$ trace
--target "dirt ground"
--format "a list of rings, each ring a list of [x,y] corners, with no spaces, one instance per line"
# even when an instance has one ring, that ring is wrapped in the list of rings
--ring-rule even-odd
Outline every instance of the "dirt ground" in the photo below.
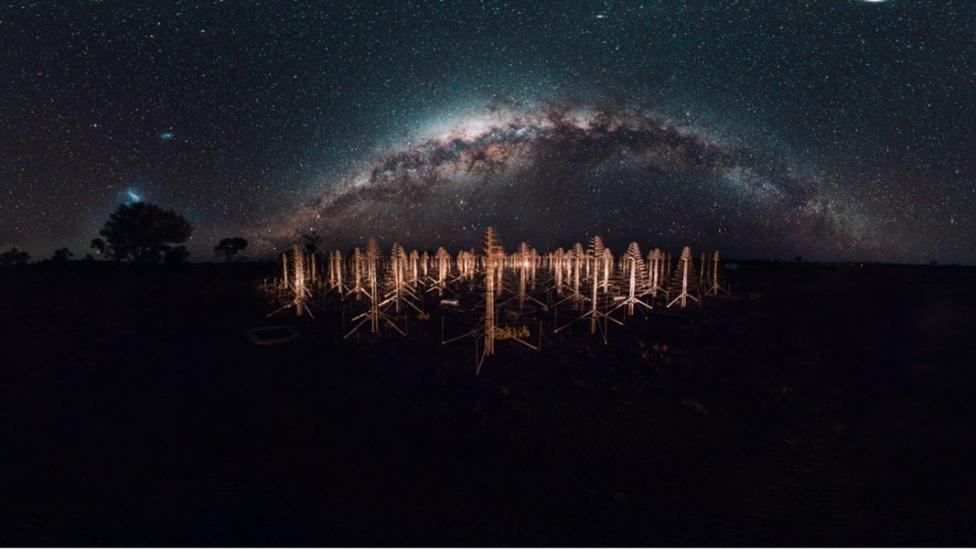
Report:
[[[265,321],[268,305],[256,287],[271,265],[196,265],[136,272],[124,265],[74,262],[0,270],[0,542],[15,545],[971,545],[976,533],[976,399],[976,268],[746,263],[728,273],[737,295],[679,312],[658,311],[611,329],[607,346],[581,325],[553,336],[548,329],[539,353],[502,341],[478,378],[473,375],[473,343],[440,344],[440,314],[432,302],[430,320],[409,320],[410,338],[387,332],[341,339],[338,313],[316,310],[317,321],[286,314]],[[292,325],[302,336],[294,342],[262,347],[250,343],[244,331],[268,324]]]

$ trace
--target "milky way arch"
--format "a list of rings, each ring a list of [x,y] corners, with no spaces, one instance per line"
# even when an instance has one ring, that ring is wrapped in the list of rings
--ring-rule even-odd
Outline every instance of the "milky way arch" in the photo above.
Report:
[[[336,183],[328,183],[316,198],[303,206],[277,238],[286,239],[314,227],[335,245],[348,245],[370,235],[424,247],[435,244],[472,245],[482,227],[494,224],[509,241],[528,239],[538,247],[564,245],[598,232],[617,246],[633,239],[655,245],[676,246],[686,243],[760,256],[800,253],[835,256],[859,245],[842,210],[817,179],[802,175],[788,162],[758,147],[737,146],[702,131],[670,123],[665,117],[631,109],[535,108],[491,108],[428,128],[417,137],[380,154]]]

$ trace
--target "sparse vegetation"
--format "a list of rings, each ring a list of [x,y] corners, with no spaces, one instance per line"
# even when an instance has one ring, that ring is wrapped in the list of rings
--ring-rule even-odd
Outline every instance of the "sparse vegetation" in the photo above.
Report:
[[[177,265],[185,262],[189,259],[190,254],[186,247],[181,245],[182,246],[177,246],[167,251],[164,255],[164,262],[168,265]]]
[[[74,255],[68,248],[64,247],[55,250],[53,255],[52,260],[56,262],[61,263],[65,262],[71,259]]]
[[[246,249],[248,245],[248,241],[241,237],[233,237],[229,238],[225,238],[220,240],[218,244],[213,248],[216,255],[223,258],[227,262],[232,262],[238,253]]]
[[[25,264],[30,261],[30,256],[27,252],[19,250],[16,246],[9,250],[0,254],[0,265],[7,266]]]
[[[142,202],[131,204],[122,204],[113,212],[100,233],[107,243],[108,253],[117,260],[127,260],[136,262],[159,263],[162,254],[173,250],[172,245],[185,243],[192,234],[193,229],[189,222],[181,215],[172,210],[165,210],[157,205]],[[91,246],[97,250],[97,244],[106,249],[105,243],[96,244],[102,239],[94,239]]]
[[[91,240],[90,247],[92,249],[95,251],[96,255],[103,256],[108,254],[107,246],[105,242],[102,238],[95,238]]]

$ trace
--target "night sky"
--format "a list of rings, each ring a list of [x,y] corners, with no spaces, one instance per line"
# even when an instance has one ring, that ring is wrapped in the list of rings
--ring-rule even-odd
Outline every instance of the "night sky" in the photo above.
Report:
[[[211,259],[216,239],[238,235],[252,240],[251,256],[278,250],[304,231],[317,230],[328,245],[353,245],[370,235],[411,246],[474,245],[483,226],[493,223],[510,249],[524,238],[537,247],[566,246],[596,233],[621,251],[631,239],[644,246],[718,248],[729,256],[976,263],[976,6],[960,1],[857,0],[750,2],[397,2],[325,7],[326,2],[5,2],[0,10],[0,250],[18,245],[40,260],[62,245],[81,255],[117,203],[143,200],[182,212],[196,228],[189,246],[195,260]]]

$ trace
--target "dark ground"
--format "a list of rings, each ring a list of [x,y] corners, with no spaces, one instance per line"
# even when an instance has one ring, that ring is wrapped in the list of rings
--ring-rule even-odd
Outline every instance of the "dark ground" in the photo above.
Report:
[[[439,345],[439,317],[410,323],[411,335],[340,340],[337,314],[318,313],[318,322],[286,315],[265,322],[266,303],[254,288],[262,266],[193,265],[137,274],[117,265],[76,263],[0,270],[0,545],[270,545],[401,544],[466,545],[972,545],[976,532],[973,464],[976,459],[976,268],[743,264],[730,274],[738,297],[612,329],[608,347],[589,337],[585,329],[545,337],[543,353],[534,353],[501,341],[480,378],[473,377],[472,344]],[[249,343],[244,331],[265,324],[290,324],[303,335],[295,342],[262,348]]]

